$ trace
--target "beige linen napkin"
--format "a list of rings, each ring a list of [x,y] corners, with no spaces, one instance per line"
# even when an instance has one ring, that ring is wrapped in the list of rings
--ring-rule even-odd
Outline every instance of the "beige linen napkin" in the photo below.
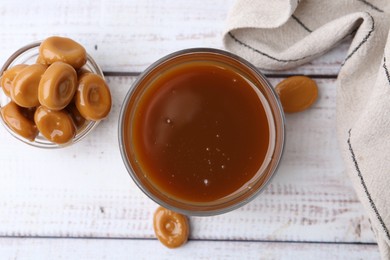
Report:
[[[262,69],[280,70],[295,67],[311,60],[329,50],[346,37],[352,35],[353,41],[341,67],[337,81],[337,126],[339,142],[349,176],[361,201],[368,212],[383,258],[390,259],[390,41],[388,34],[390,23],[390,0],[326,0],[237,0],[228,18],[226,31],[224,35],[224,44],[227,49],[247,59]]]

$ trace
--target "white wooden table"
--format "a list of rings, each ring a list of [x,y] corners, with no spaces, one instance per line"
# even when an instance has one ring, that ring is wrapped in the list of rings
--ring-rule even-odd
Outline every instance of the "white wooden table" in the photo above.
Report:
[[[320,89],[320,98],[313,108],[302,113],[287,116],[287,141],[284,157],[277,175],[261,195],[245,206],[230,213],[214,217],[191,217],[191,240],[183,247],[172,251],[164,247],[155,239],[152,224],[152,214],[157,206],[135,186],[122,163],[117,140],[117,126],[120,107],[125,95],[140,72],[157,59],[173,51],[191,47],[208,47],[223,48],[221,39],[227,14],[234,0],[203,1],[199,0],[136,0],[42,1],[2,0],[0,6],[0,63],[4,63],[10,54],[23,45],[53,35],[68,36],[82,43],[104,70],[113,95],[113,107],[110,116],[86,139],[68,148],[53,150],[36,149],[18,141],[0,127],[0,259],[155,259],[190,259],[194,258],[213,259],[351,259],[379,259],[379,254],[369,222],[344,170],[335,135],[335,78],[349,45],[348,40],[321,58],[294,70],[279,72],[266,72],[273,84],[292,74],[307,74],[316,79]]]

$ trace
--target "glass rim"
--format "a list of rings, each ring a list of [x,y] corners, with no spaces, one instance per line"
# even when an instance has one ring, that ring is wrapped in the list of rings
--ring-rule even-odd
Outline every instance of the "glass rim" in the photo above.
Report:
[[[283,109],[276,92],[265,76],[253,65],[246,60],[232,53],[223,50],[212,48],[188,48],[167,55],[159,59],[146,68],[136,79],[127,93],[122,104],[119,116],[118,127],[118,141],[122,159],[128,173],[138,187],[146,195],[152,200],[158,204],[166,208],[176,212],[191,216],[212,216],[226,213],[236,209],[246,204],[254,199],[269,183],[276,173],[283,155],[285,143],[285,119]],[[226,207],[222,208],[202,210],[189,210],[174,206],[171,205],[153,194],[147,189],[139,179],[129,159],[125,146],[124,133],[125,123],[124,119],[130,104],[130,100],[138,86],[142,81],[160,65],[176,57],[189,54],[194,54],[197,53],[208,53],[222,55],[237,61],[247,67],[252,72],[261,79],[261,85],[269,90],[271,94],[271,98],[275,101],[276,109],[271,107],[272,113],[277,113],[281,121],[279,124],[281,125],[278,134],[281,139],[279,143],[280,152],[277,158],[273,157],[275,166],[272,170],[268,178],[262,183],[260,187],[244,199]],[[276,122],[275,124],[275,130],[277,127]]]

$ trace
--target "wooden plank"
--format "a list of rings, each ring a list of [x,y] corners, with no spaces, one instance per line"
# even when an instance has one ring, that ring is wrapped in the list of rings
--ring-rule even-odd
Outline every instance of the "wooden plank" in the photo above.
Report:
[[[165,248],[156,240],[101,239],[72,239],[18,238],[0,238],[0,247],[1,255],[3,259],[110,259],[240,259],[307,259],[380,259],[377,245],[339,244],[295,243],[255,242],[211,241],[190,241],[182,247],[174,250]]]
[[[117,139],[117,128],[120,106],[135,77],[108,77],[108,82],[112,90],[113,106],[110,117],[99,125],[86,139],[70,147],[57,150],[46,150],[30,147],[11,137],[4,129],[0,127],[0,181],[0,236],[41,236],[76,237],[153,238],[152,215],[156,207],[135,185],[129,177],[121,160]],[[231,213],[213,217],[191,217],[192,232],[191,239],[210,239],[349,242],[374,242],[369,222],[355,194],[347,175],[342,172],[344,168],[338,150],[335,129],[335,79],[317,79],[320,89],[320,98],[313,108],[302,113],[286,116],[287,138],[285,154],[277,174],[270,184],[261,195],[247,205]],[[275,78],[270,80],[274,85],[282,79]]]
[[[183,1],[179,0],[143,1],[91,1],[52,1],[48,0],[40,1],[28,1],[16,0],[7,1],[0,6],[0,27],[2,31],[0,38],[0,63],[4,62],[16,49],[30,42],[40,40],[52,35],[61,35],[70,37],[82,43],[90,54],[94,57],[105,71],[134,72],[140,72],[156,60],[169,53],[186,48],[203,47],[223,48],[222,37],[228,12],[235,0],[221,0],[209,1],[206,5],[200,0]],[[350,43],[349,39],[327,54],[307,64],[293,70],[285,71],[278,73],[301,74],[336,75]]]

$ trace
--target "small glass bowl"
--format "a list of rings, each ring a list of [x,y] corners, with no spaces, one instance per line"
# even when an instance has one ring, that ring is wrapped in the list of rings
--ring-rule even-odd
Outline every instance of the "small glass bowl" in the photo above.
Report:
[[[57,144],[52,142],[48,140],[43,136],[39,133],[35,140],[31,141],[15,133],[12,129],[7,126],[0,112],[0,120],[3,125],[8,132],[17,139],[27,144],[35,147],[44,148],[59,148],[71,145],[81,140],[85,137],[98,125],[100,121],[86,121],[83,127],[78,129],[76,134],[72,141],[66,144]],[[19,64],[35,64],[39,54],[39,47],[42,42],[36,42],[27,45],[21,48],[11,55],[8,59],[4,64],[0,71],[0,76],[9,68]],[[87,53],[87,63],[82,67],[88,70],[99,75],[104,79],[103,73],[101,69],[91,56]],[[0,88],[0,109],[10,102],[11,99],[5,95],[1,87]]]
[[[183,214],[193,216],[210,216],[224,213],[239,208],[253,199],[264,189],[276,171],[283,153],[285,137],[285,125],[283,109],[273,88],[263,74],[255,67],[245,60],[231,53],[217,49],[205,48],[196,48],[179,51],[166,56],[157,61],[144,71],[135,82],[125,98],[120,112],[118,130],[119,146],[124,163],[130,176],[142,191],[154,201],[164,207]],[[138,162],[137,153],[131,144],[132,131],[128,130],[128,126],[133,124],[134,112],[140,101],[142,96],[151,85],[154,80],[168,71],[173,70],[183,64],[188,64],[192,62],[212,62],[217,64],[223,68],[228,68],[233,70],[240,74],[244,79],[251,83],[252,87],[261,93],[264,99],[263,105],[269,108],[264,107],[270,127],[270,132],[275,133],[270,138],[270,143],[267,154],[267,160],[264,161],[257,174],[238,191],[218,200],[209,202],[194,202],[186,201],[174,197],[158,188],[156,184],[149,179]]]

